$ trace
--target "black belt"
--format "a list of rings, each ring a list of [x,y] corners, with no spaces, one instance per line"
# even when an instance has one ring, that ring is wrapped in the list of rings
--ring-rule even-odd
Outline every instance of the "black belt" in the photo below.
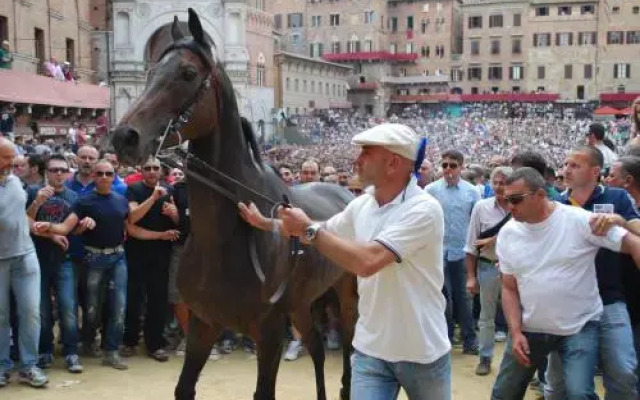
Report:
[[[482,262],[493,264],[497,263],[496,262],[496,261],[488,259],[489,258],[482,257],[478,257],[478,260]]]

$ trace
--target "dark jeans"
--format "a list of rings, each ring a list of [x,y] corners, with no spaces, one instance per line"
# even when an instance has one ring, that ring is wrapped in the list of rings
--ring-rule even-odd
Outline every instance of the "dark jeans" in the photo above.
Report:
[[[568,336],[563,336],[535,333],[525,333],[530,351],[529,358],[532,364],[526,367],[517,361],[512,350],[512,340],[510,334],[505,348],[503,359],[492,392],[492,400],[520,400],[524,398],[528,385],[540,364],[546,359],[550,352],[557,351],[562,361],[562,367],[568,400],[593,400],[598,399],[594,390],[594,377],[598,351],[599,322],[590,321],[578,333]]]
[[[87,270],[86,304],[83,327],[83,343],[92,343],[95,337],[103,303],[106,298],[110,304],[110,313],[106,327],[103,327],[104,337],[103,342],[105,350],[109,352],[117,351],[121,343],[124,329],[124,316],[127,301],[126,297],[127,289],[127,265],[123,252],[107,255],[88,253],[85,257]]]
[[[476,335],[473,320],[470,300],[466,290],[466,269],[464,264],[464,260],[450,261],[444,260],[445,266],[444,270],[445,274],[445,295],[447,300],[446,311],[448,330],[450,340],[453,340],[455,323],[453,316],[455,306],[455,313],[461,328],[463,343],[465,349],[476,345]]]
[[[41,302],[40,306],[41,330],[39,349],[39,354],[53,354],[54,346],[54,335],[53,330],[54,324],[51,289],[55,290],[58,305],[63,352],[63,356],[77,354],[78,340],[78,326],[76,292],[77,281],[73,265],[69,260],[57,265],[45,264],[45,260],[41,260]]]
[[[171,254],[171,242],[155,243],[132,243],[127,247],[129,266],[128,272],[129,284],[124,340],[126,346],[137,346],[139,341],[140,323],[140,316],[143,303],[146,297],[146,308],[143,333],[147,351],[153,353],[158,350],[164,348],[167,344],[163,335],[165,321],[168,309],[168,277]]]

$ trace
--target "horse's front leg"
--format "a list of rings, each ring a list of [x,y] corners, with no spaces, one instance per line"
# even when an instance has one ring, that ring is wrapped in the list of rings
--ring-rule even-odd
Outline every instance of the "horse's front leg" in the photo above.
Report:
[[[352,344],[357,317],[357,303],[358,301],[356,276],[346,274],[335,286],[339,298],[340,306],[340,316],[342,328],[343,373],[341,381],[342,387],[340,391],[340,400],[350,400],[351,378],[351,357],[353,350]]]
[[[254,396],[254,400],[275,400],[275,394],[276,380],[279,368],[281,355],[283,348],[283,342],[286,325],[285,313],[278,312],[277,314],[267,318],[258,326],[254,328],[250,328],[250,335],[256,342],[257,350],[258,372],[258,377]]]
[[[192,314],[190,318],[189,329],[187,336],[187,341],[185,358],[177,386],[174,391],[175,400],[195,400],[195,388],[200,374],[211,353],[211,351],[222,330],[222,326],[210,326]]]
[[[301,334],[303,342],[308,350],[313,362],[315,372],[317,396],[317,400],[326,400],[326,394],[324,370],[325,357],[323,337],[313,322],[310,306],[296,311],[292,316],[292,324]]]

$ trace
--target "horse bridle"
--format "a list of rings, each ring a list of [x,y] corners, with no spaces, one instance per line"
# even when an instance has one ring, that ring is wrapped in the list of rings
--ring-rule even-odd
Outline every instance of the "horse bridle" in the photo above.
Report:
[[[198,167],[214,174],[218,177],[260,198],[271,206],[271,219],[279,206],[286,207],[291,207],[289,200],[285,194],[282,201],[275,201],[242,183],[186,150],[182,149],[183,138],[180,131],[189,122],[195,108],[205,92],[213,86],[218,86],[218,82],[213,74],[213,63],[199,46],[190,42],[175,44],[167,48],[158,59],[162,59],[169,52],[179,49],[187,49],[196,54],[207,68],[207,72],[195,93],[183,105],[175,119],[170,119],[161,137],[154,156],[163,164],[171,168],[182,167],[175,157],[183,163],[185,176],[205,185],[230,200],[236,205],[240,201],[232,192],[210,179],[186,167],[188,165]],[[259,261],[255,239],[252,234],[249,241],[249,254],[255,273],[263,285],[266,281],[266,277]],[[285,278],[273,295],[269,297],[269,303],[274,304],[279,300],[285,292],[288,282]],[[291,248],[292,262],[295,263],[300,247],[299,238],[291,237]],[[166,140],[169,135],[178,135],[178,145],[167,148],[163,148]],[[218,96],[219,90],[216,90],[216,105],[221,108],[221,102]]]

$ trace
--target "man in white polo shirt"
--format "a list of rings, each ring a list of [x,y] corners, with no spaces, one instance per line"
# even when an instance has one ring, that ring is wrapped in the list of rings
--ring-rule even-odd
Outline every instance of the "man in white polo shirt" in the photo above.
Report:
[[[396,399],[401,386],[412,400],[447,400],[451,398],[450,346],[444,313],[446,304],[442,291],[444,280],[442,253],[444,230],[443,210],[434,198],[420,189],[414,176],[421,164],[424,152],[414,131],[406,126],[398,124],[382,124],[354,136],[353,143],[363,147],[356,161],[359,179],[371,189],[350,203],[345,210],[323,223],[315,223],[300,209],[281,209],[279,214],[282,230],[315,246],[325,256],[344,269],[358,276],[359,316],[353,343],[355,350],[352,366],[351,400]],[[273,221],[264,218],[254,206],[239,204],[241,215],[251,224],[262,229],[271,229]]]
[[[503,308],[509,324],[510,334],[492,394],[492,400],[514,400],[523,398],[528,384],[540,362],[552,351],[557,351],[561,359],[568,400],[596,399],[593,381],[598,353],[599,320],[603,309],[596,278],[595,257],[600,248],[630,254],[640,266],[640,238],[619,227],[603,229],[611,225],[610,216],[605,214],[592,214],[581,208],[568,206],[548,200],[544,178],[534,169],[526,167],[517,170],[507,179],[504,197],[507,201],[513,218],[502,229],[498,235],[496,252],[499,259],[502,276]],[[594,232],[606,232],[606,236],[596,236]]]

